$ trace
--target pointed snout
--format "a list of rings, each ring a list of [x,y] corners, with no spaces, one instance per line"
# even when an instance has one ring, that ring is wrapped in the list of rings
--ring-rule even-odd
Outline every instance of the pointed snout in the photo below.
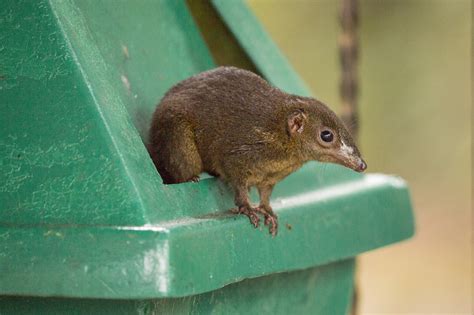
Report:
[[[351,169],[357,172],[364,172],[367,168],[367,164],[360,156],[358,152],[351,148],[349,149],[345,149],[339,150],[336,154],[324,156],[323,159],[319,159],[322,161],[333,162],[342,165]]]
[[[358,167],[355,169],[356,171],[361,172],[365,171],[367,169],[367,165],[364,160],[360,159]]]

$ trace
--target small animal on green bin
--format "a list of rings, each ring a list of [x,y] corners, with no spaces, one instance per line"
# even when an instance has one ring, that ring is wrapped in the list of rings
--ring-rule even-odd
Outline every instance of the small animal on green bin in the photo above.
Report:
[[[323,103],[313,98],[288,94],[272,86],[259,76],[249,71],[233,67],[220,67],[215,69],[198,74],[178,83],[167,92],[155,110],[149,134],[149,151],[155,165],[165,184],[180,183],[190,181],[198,181],[200,173],[205,172],[218,177],[229,184],[234,190],[236,208],[233,213],[246,215],[255,228],[259,226],[259,215],[263,215],[265,224],[273,236],[277,235],[278,223],[277,216],[270,204],[270,196],[275,184],[302,166],[305,162],[313,160],[340,164],[359,172],[364,171],[367,167],[343,122]],[[256,186],[261,200],[258,207],[251,206],[248,195],[249,188]]]

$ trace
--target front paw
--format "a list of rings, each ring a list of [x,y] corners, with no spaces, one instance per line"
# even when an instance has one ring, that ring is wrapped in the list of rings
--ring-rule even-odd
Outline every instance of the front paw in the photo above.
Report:
[[[259,224],[260,218],[258,217],[258,213],[257,209],[253,208],[249,206],[241,206],[236,209],[233,209],[231,210],[233,213],[246,215],[249,219],[251,224],[256,228],[260,225]]]
[[[275,214],[270,206],[260,205],[257,209],[258,209],[258,211],[264,215],[264,224],[269,227],[269,231],[270,233],[273,237],[277,235],[278,229],[278,218],[276,214]]]

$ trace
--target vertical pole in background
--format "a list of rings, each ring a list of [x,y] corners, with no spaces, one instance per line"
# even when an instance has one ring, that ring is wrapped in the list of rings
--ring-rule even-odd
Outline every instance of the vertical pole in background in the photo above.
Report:
[[[357,99],[358,93],[357,70],[358,48],[357,32],[358,9],[357,0],[341,0],[341,5],[339,18],[342,31],[339,38],[340,61],[341,63],[342,75],[340,83],[340,92],[342,104],[342,110],[341,117],[352,134],[356,143],[358,136],[358,128]]]
[[[341,68],[340,92],[342,104],[342,110],[341,117],[352,135],[357,144],[358,138],[359,125],[357,109],[358,85],[357,69],[358,51],[357,27],[358,17],[358,5],[357,0],[341,0],[341,5],[339,15],[339,19],[342,31],[339,37],[339,48]],[[357,283],[357,279],[355,279],[354,288],[350,313],[352,315],[358,314],[359,289]]]

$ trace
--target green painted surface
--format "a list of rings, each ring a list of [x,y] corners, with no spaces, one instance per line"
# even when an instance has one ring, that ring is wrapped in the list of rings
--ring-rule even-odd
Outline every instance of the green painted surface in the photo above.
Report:
[[[312,179],[318,165],[310,165],[306,170],[306,178],[295,175],[288,178],[286,185],[300,188],[299,193],[286,197],[282,194],[274,202],[282,227],[277,237],[272,239],[265,228],[257,230],[250,226],[247,219],[222,212],[211,215],[184,218],[146,226],[100,227],[69,226],[15,227],[4,227],[0,230],[1,242],[0,272],[3,276],[0,285],[0,291],[9,294],[117,298],[144,298],[188,295],[209,291],[240,280],[285,271],[306,268],[354,256],[362,252],[400,240],[411,235],[413,229],[408,201],[402,182],[379,175],[372,175],[341,184],[334,184],[323,188],[305,187],[298,181]]]
[[[209,0],[203,1],[186,0],[186,3],[191,13],[210,52],[215,63],[222,66],[230,65],[236,67],[248,70],[261,75],[250,58],[221,18]]]
[[[96,101],[90,92],[72,53],[58,27],[49,5],[44,1],[2,1],[0,8],[0,36],[1,48],[0,71],[3,78],[0,82],[1,126],[0,150],[1,164],[0,197],[1,203],[0,222],[7,224],[62,224],[66,223],[93,224],[105,223],[116,224],[131,222],[141,224],[146,222],[134,189],[120,161],[120,155],[110,138],[105,136],[108,132],[101,118]]]
[[[142,300],[120,300],[45,298],[17,297],[0,297],[0,302],[2,314],[89,314],[218,314],[344,314],[348,307],[352,290],[353,259],[297,272],[277,274],[267,277],[242,281],[213,292],[181,298]]]
[[[405,239],[413,235],[413,220],[407,188],[401,179],[382,175],[361,175],[337,166],[310,163],[277,186],[272,201],[282,223],[279,235],[272,239],[265,229],[253,229],[246,217],[230,215],[226,210],[233,206],[233,195],[224,184],[212,177],[197,183],[163,186],[146,151],[143,138],[150,114],[161,96],[174,83],[192,74],[213,67],[214,63],[184,3],[177,1],[146,1],[134,3],[123,1],[20,1],[8,0],[0,8],[0,102],[1,106],[0,169],[0,294],[16,295],[138,299],[186,296],[214,290],[243,279],[321,265],[352,257],[362,252]],[[241,2],[232,2],[236,7],[216,1],[220,13],[260,72],[279,87],[304,94],[306,90]],[[247,20],[250,26],[237,33],[236,18]]]

